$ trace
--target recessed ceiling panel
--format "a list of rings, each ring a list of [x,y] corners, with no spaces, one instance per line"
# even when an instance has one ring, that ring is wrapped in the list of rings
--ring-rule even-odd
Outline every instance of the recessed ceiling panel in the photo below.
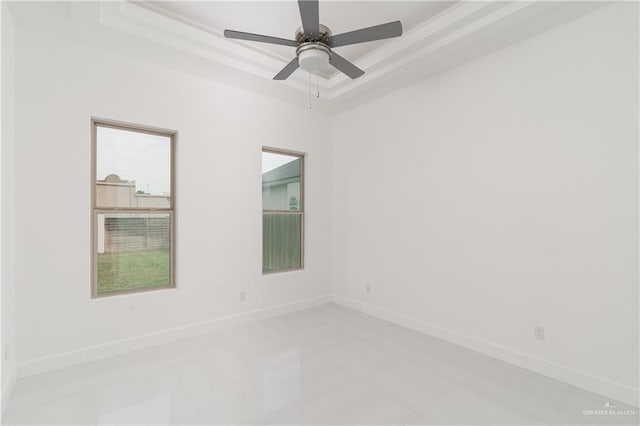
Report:
[[[266,35],[295,40],[295,30],[302,25],[296,1],[149,1],[155,10],[165,12],[170,16],[178,17],[220,32],[229,29]],[[396,20],[401,20],[405,33],[456,3],[452,1],[437,2],[429,1],[320,1],[319,11],[320,23],[330,28],[333,34],[337,34]],[[382,40],[337,48],[335,52],[355,63],[369,53],[384,46],[390,40]],[[285,46],[254,43],[254,47],[281,58],[284,65],[295,56],[295,48]]]

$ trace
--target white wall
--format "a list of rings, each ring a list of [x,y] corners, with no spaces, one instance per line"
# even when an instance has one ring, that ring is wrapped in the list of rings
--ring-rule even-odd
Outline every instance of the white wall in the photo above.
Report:
[[[1,131],[2,143],[0,149],[0,178],[1,182],[0,189],[2,195],[0,208],[1,214],[0,226],[1,232],[0,260],[1,300],[1,335],[0,358],[2,366],[1,371],[2,408],[4,408],[14,381],[15,363],[15,316],[14,305],[15,301],[14,234],[14,202],[15,188],[13,159],[14,153],[14,22],[5,1],[0,5],[1,11],[2,39],[1,47],[2,55],[2,77],[1,86],[2,98]]]
[[[595,389],[632,402],[638,386],[638,7],[627,3],[607,7],[518,44],[343,113],[334,119],[334,292],[347,304],[411,323],[458,342]],[[534,324],[546,327],[545,343],[533,339]]]
[[[247,311],[330,294],[331,275],[331,209],[331,147],[324,115],[293,105],[119,55],[69,39],[18,25],[16,35],[16,190],[17,355],[19,366],[32,365],[34,360]],[[90,116],[178,130],[177,153],[177,289],[95,299],[90,298],[91,227]],[[306,266],[305,271],[261,276],[261,145],[307,152]],[[239,292],[246,292],[246,301],[240,302]],[[57,183],[64,184],[64,191],[55,191]]]

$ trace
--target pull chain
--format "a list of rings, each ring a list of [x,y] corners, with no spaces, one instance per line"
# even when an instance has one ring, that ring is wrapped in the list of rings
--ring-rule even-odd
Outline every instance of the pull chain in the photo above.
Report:
[[[316,98],[319,98],[320,96],[319,83],[319,62],[316,62],[317,67],[316,68]]]
[[[312,96],[311,91],[312,93],[311,82],[311,72],[309,72],[308,75],[308,109],[312,109],[312,105],[311,102]]]

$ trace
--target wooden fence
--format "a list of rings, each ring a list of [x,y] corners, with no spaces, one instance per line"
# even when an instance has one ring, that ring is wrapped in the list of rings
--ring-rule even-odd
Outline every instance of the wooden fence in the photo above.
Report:
[[[113,217],[105,219],[105,252],[119,252],[148,250],[167,249],[170,247],[170,217],[129,217],[123,218]]]

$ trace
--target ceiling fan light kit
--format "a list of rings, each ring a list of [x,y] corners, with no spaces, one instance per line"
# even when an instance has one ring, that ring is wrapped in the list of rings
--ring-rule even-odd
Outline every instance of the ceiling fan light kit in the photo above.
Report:
[[[290,40],[274,37],[230,30],[224,30],[225,37],[230,38],[296,47],[296,57],[285,66],[279,73],[274,76],[273,80],[285,80],[298,68],[317,74],[327,70],[331,65],[354,80],[364,74],[364,71],[333,51],[333,48],[366,42],[402,36],[402,26],[400,20],[336,35],[332,35],[329,28],[319,23],[319,7],[318,0],[298,0],[302,26],[296,31],[295,40]]]
[[[298,48],[296,52],[300,69],[305,70],[305,71],[319,73],[317,72],[326,71],[329,67],[329,65],[331,54],[330,50],[325,46],[319,43],[305,43]]]

